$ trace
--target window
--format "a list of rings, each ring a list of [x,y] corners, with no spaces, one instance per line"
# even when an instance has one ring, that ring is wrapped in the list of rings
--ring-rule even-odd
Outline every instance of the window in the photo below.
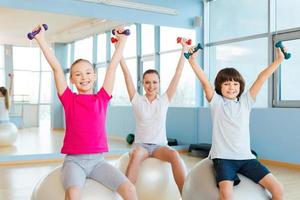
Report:
[[[74,47],[74,61],[78,59],[85,59],[93,63],[93,39],[94,38],[91,37],[81,40],[75,42]]]
[[[97,63],[106,62],[106,35],[105,33],[103,34],[98,35],[97,44]]]
[[[159,70],[160,68],[161,84],[161,93],[164,93],[167,89],[174,74],[178,63],[181,51],[181,45],[177,43],[177,37],[184,37],[192,40],[193,44],[195,44],[195,40],[196,38],[194,30],[166,27],[161,27],[160,30],[161,42],[160,65]],[[195,101],[196,97],[196,85],[195,76],[191,68],[186,61],[182,74],[180,82],[178,85],[175,96],[172,98],[171,106],[194,106],[196,105]]]
[[[214,83],[215,77],[220,70],[227,67],[232,67],[238,70],[245,79],[245,92],[248,90],[256,79],[258,75],[268,64],[268,53],[266,50],[268,47],[268,42],[267,38],[260,38],[262,39],[257,39],[238,42],[210,47],[210,67],[209,65],[210,72],[210,79],[212,86]],[[267,80],[257,96],[255,106],[258,107],[267,107],[268,103],[268,83]]]
[[[300,69],[299,67],[300,63],[300,59],[294,55],[298,55],[300,42],[300,32],[296,32],[276,35],[274,38],[276,44],[277,41],[282,41],[284,46],[287,46],[289,52],[292,52],[292,58],[283,61],[279,69],[275,74],[275,79],[274,83],[275,87],[274,99],[275,101],[273,102],[275,106],[286,107],[300,107],[300,93],[299,89],[300,85],[300,81],[297,74],[300,74]]]
[[[276,22],[275,31],[276,31],[293,28],[300,27],[300,20],[299,22],[300,15],[300,11],[299,13],[300,7],[300,1],[292,0],[294,1],[279,0],[275,0],[275,4]]]
[[[154,25],[152,25],[142,24],[141,27],[142,37],[141,35],[142,41],[142,55],[153,54],[154,54],[155,47],[154,32]]]
[[[5,85],[5,81],[4,77],[5,79],[4,63],[4,46],[2,45],[0,45],[0,86],[4,86]]]
[[[268,32],[268,0],[245,0],[241,1],[231,0],[218,0],[216,1],[211,1],[209,4],[209,34],[210,42],[214,42],[224,40],[241,37],[258,34],[264,33]]]
[[[116,72],[116,77],[115,84],[113,92],[113,96],[112,103],[114,105],[129,105],[130,103],[130,102],[127,90],[126,85],[121,67],[119,65]],[[129,70],[132,77],[133,82],[136,89],[137,77],[137,70],[136,59],[127,59],[126,62],[126,64]]]

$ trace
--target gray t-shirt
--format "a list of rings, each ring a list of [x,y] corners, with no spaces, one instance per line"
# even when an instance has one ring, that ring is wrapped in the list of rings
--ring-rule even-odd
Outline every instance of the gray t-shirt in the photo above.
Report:
[[[240,100],[231,100],[221,96],[215,93],[210,103],[212,122],[212,147],[210,151],[210,158],[212,159],[217,158],[239,160],[252,159],[256,157],[251,153],[250,142],[250,135],[249,126],[250,112],[253,105],[254,101],[249,92],[245,94],[241,95]]]

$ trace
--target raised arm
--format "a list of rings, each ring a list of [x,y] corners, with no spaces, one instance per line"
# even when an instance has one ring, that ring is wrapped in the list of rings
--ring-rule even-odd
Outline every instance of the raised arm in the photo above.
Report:
[[[44,33],[45,31],[43,26],[38,26],[32,31],[39,30],[37,29],[41,28],[41,30],[35,37],[36,40],[46,59],[52,69],[56,86],[58,94],[61,95],[62,95],[65,90],[67,86],[67,83],[65,79],[63,70],[62,69],[60,64],[52,51],[47,43],[45,39]]]
[[[10,81],[9,85],[9,89],[8,92],[9,96],[12,96],[13,94],[13,80],[14,82],[13,78],[14,78],[12,73],[10,74],[9,75]]]
[[[186,52],[188,49],[185,38],[182,38],[180,44],[181,42],[182,48],[181,54],[176,68],[176,69],[175,73],[166,91],[166,93],[168,97],[169,101],[171,101],[175,93],[181,76],[183,69],[185,61],[184,52]]]
[[[206,96],[207,101],[210,102],[214,94],[214,90],[208,79],[203,70],[199,65],[196,60],[196,58],[198,54],[198,52],[194,52],[189,58],[189,60],[188,60],[194,72],[201,83],[202,86]],[[191,47],[190,52],[193,52],[193,48],[192,49]]]
[[[123,72],[124,77],[127,89],[130,100],[131,102],[133,98],[135,93],[136,93],[136,90],[130,73],[127,67],[125,60],[122,55],[122,57],[120,62],[121,68]]]
[[[249,91],[252,98],[255,99],[257,95],[265,81],[269,78],[282,62],[284,58],[284,54],[281,52],[280,48],[276,48],[276,59],[266,68],[260,73],[255,81],[251,87]]]
[[[122,32],[122,29],[120,30],[115,31],[115,36],[116,36],[118,40],[118,44],[113,55],[111,60],[108,66],[103,84],[103,87],[109,95],[111,95],[114,85],[116,73],[116,69],[121,59],[127,38],[128,37],[124,34],[118,34],[118,32]]]

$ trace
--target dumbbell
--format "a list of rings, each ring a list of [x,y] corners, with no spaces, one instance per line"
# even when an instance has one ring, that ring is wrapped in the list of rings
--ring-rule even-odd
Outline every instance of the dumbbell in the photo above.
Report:
[[[135,137],[136,136],[132,133],[129,133],[126,138],[126,142],[131,145],[134,141]]]
[[[191,45],[192,41],[191,39],[188,39],[186,42],[187,45]],[[177,37],[177,43],[180,43],[182,39],[182,37]]]
[[[275,45],[276,48],[280,48],[281,50],[284,55],[285,60],[286,59],[289,59],[291,57],[291,53],[289,53],[284,50],[284,45],[283,47],[282,41],[278,41]]]
[[[111,42],[114,43],[118,42],[118,39],[114,37],[111,37]]]
[[[204,49],[203,48],[202,46],[199,42],[196,47],[192,53],[188,52],[189,53],[184,53],[185,58],[188,59],[189,59],[189,58],[192,54],[196,52],[200,49]]]
[[[27,34],[28,39],[32,40],[41,30],[41,28],[40,28],[37,30]],[[48,26],[46,24],[42,24],[42,25],[46,31],[47,29],[48,31]]]
[[[123,30],[125,31],[119,32],[117,33],[121,34],[125,34],[126,36],[130,35],[130,30],[128,29]],[[113,29],[112,32],[113,35],[115,35],[115,29]]]

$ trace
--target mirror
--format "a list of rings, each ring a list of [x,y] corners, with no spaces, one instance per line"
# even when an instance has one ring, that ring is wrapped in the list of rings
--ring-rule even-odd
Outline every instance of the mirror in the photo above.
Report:
[[[46,32],[46,38],[49,44],[67,44],[68,52],[68,59],[66,59],[66,67],[70,65],[69,59],[71,54],[69,46],[72,43],[81,47],[81,52],[73,52],[73,57],[92,56],[93,41],[91,36],[107,32],[123,23],[104,19],[91,18],[52,13],[24,10],[5,8],[0,8],[0,47],[2,56],[0,58],[0,85],[8,87],[9,83],[9,79],[7,75],[13,71],[14,79],[13,95],[11,99],[10,116],[10,120],[19,128],[16,141],[13,145],[7,146],[0,146],[0,161],[11,160],[10,156],[15,156],[16,160],[21,159],[38,159],[46,155],[59,156],[60,151],[64,135],[64,129],[51,129],[51,116],[50,114],[52,98],[57,93],[53,91],[52,72],[47,62],[34,41],[28,40],[27,35],[37,24],[47,24],[49,28]],[[86,49],[89,49],[89,56],[86,50]],[[10,62],[12,66],[8,66]],[[112,144],[111,148],[115,147]]]

